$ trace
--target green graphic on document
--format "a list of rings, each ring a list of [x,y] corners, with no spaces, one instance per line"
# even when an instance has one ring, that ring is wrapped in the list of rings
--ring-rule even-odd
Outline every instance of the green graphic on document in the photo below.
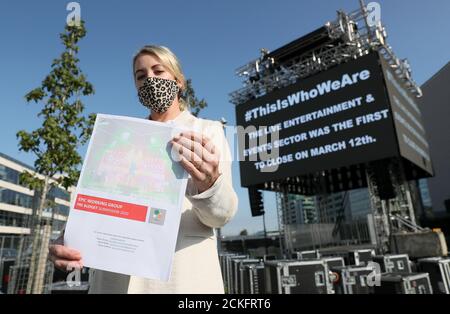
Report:
[[[178,201],[179,185],[175,182],[183,176],[184,171],[180,165],[172,160],[169,142],[172,137],[170,129],[137,122],[111,119],[99,120],[96,124],[95,133],[93,137],[87,163],[85,167],[81,181],[82,188],[114,194],[160,201],[175,205]]]

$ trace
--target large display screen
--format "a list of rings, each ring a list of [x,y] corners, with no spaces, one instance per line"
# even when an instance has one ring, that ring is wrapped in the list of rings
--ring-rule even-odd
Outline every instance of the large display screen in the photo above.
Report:
[[[378,54],[374,52],[302,80],[295,84],[269,93],[262,97],[251,100],[236,107],[236,119],[238,127],[242,127],[239,139],[239,145],[241,184],[245,187],[296,176],[397,156],[399,152],[392,114]]]

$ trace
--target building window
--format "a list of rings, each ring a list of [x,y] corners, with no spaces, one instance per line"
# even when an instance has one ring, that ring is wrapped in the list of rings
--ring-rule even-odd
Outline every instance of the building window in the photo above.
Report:
[[[0,180],[6,181],[17,185],[19,184],[19,172],[3,165],[0,165]]]
[[[27,227],[29,215],[26,215],[16,213],[1,211],[0,209],[0,226],[17,227]]]
[[[70,195],[68,192],[61,188],[57,187],[52,187],[49,192],[48,194],[48,198],[53,200],[56,198],[62,199],[63,200],[70,201]]]
[[[33,197],[22,193],[2,188],[0,188],[0,202],[12,205],[28,208],[32,208],[33,204]]]
[[[69,207],[64,205],[58,204],[56,204],[56,210],[55,214],[63,215],[64,216],[68,216],[69,214]]]

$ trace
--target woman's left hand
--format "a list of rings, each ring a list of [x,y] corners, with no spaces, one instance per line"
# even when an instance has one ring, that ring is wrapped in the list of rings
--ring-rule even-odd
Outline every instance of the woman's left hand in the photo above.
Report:
[[[180,162],[183,167],[192,177],[193,181],[197,188],[199,194],[209,189],[215,182],[220,175],[219,170],[219,153],[210,139],[195,132],[184,132],[173,138],[171,142],[174,149],[180,154]]]

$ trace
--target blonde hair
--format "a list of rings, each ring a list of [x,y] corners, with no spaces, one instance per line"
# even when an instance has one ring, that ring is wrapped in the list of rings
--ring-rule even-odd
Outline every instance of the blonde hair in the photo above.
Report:
[[[132,64],[133,70],[133,77],[135,80],[134,71],[135,63],[138,57],[144,54],[150,54],[154,56],[160,60],[162,64],[175,78],[182,86],[178,94],[179,104],[180,110],[183,111],[187,109],[188,105],[186,101],[181,97],[186,87],[186,81],[179,61],[175,54],[168,48],[164,46],[151,45],[147,45],[138,50],[138,52],[134,55]]]

